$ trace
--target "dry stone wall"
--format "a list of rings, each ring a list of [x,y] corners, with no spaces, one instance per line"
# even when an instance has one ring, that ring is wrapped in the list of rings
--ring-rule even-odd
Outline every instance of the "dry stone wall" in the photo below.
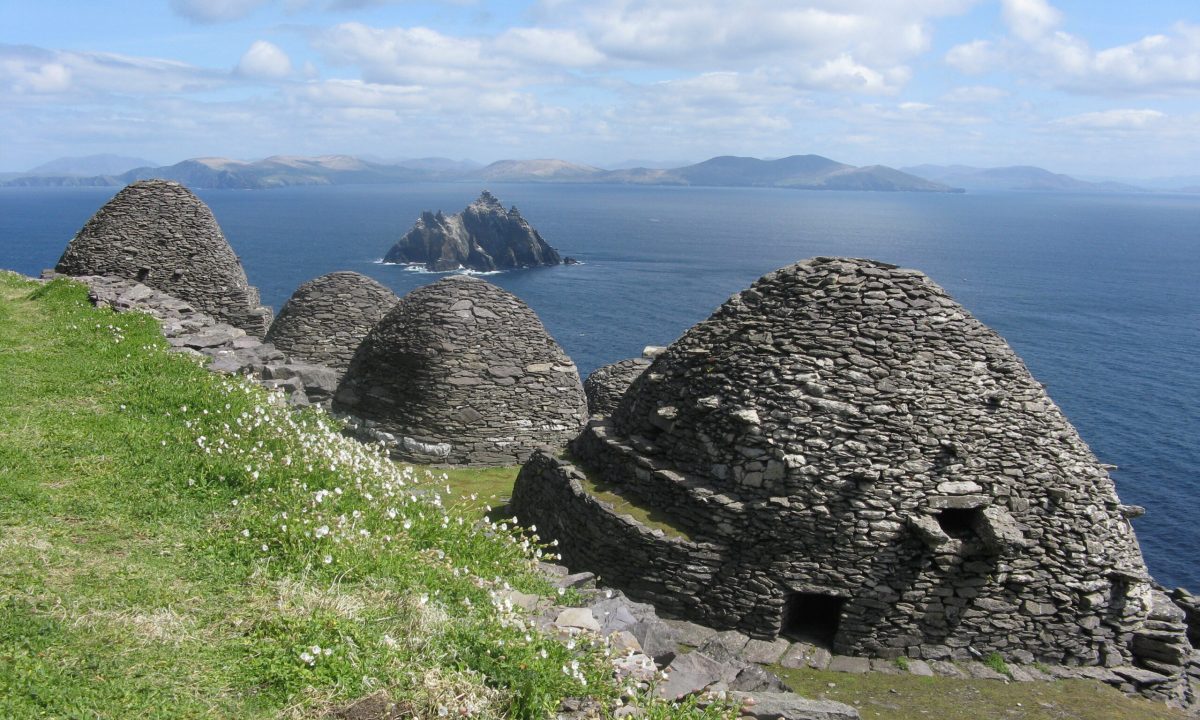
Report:
[[[191,303],[201,311],[261,338],[271,323],[271,309],[261,305],[257,289],[249,285],[241,263],[226,240],[209,208],[183,185],[165,180],[138,181],[122,189],[86,223],[66,248],[56,267],[57,272],[74,276],[115,276],[130,279]]]
[[[489,465],[515,464],[524,461],[533,450],[541,445],[561,446],[578,432],[586,418],[586,402],[575,367],[530,308],[513,295],[485,281],[465,276],[452,276],[408,293],[373,329],[360,346],[335,398],[334,410],[360,418],[359,431],[388,443],[396,457],[414,462]]]
[[[699,591],[682,591],[677,604],[699,622],[741,630],[756,637],[825,632],[834,651],[846,654],[938,660],[997,652],[1016,661],[1139,667],[1179,680],[1180,660],[1190,652],[1180,622],[1153,618],[1154,594],[1135,536],[1106,471],[1006,343],[921,273],[867,260],[818,258],[767,274],[669,347],[630,387],[611,419],[595,419],[571,446],[572,457],[598,479],[621,489],[692,533],[694,540],[721,548],[721,567]],[[563,552],[585,568],[617,564],[607,545],[574,544],[566,533]],[[552,510],[514,501],[519,516],[539,516],[544,527]],[[1170,635],[1156,660],[1143,651],[1155,631]],[[676,569],[651,562],[642,571],[648,578],[669,577]]]
[[[291,357],[306,362],[324,365],[342,373],[347,369],[358,346],[374,325],[400,300],[391,290],[372,279],[355,272],[340,271],[325,275],[302,284],[287,301],[272,324],[265,339]]]

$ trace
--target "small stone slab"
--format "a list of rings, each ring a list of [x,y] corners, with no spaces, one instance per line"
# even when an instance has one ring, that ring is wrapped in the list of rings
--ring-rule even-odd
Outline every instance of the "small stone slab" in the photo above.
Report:
[[[668,680],[655,688],[655,695],[668,700],[676,700],[691,694],[702,691],[710,685],[721,680],[724,674],[725,667],[711,658],[699,652],[692,652],[675,658],[667,668]]]
[[[954,664],[950,662],[942,660],[931,660],[927,663],[934,673],[938,676],[956,678],[961,678],[966,676],[960,668]]]
[[[652,682],[658,674],[658,668],[653,659],[646,655],[638,652],[631,652],[612,660],[612,666],[619,682],[627,679],[631,679],[636,682]]]
[[[895,661],[882,658],[872,658],[870,661],[871,672],[888,675],[898,675],[902,673]]]
[[[510,590],[505,596],[515,607],[519,607],[527,611],[532,611],[537,607],[538,603],[541,599],[538,595],[529,594],[514,590]]]
[[[644,652],[660,663],[669,663],[674,659],[678,651],[678,641],[673,629],[664,622],[656,620],[645,620],[639,622],[630,629],[642,646]]]
[[[831,660],[827,668],[829,671],[857,674],[863,674],[871,671],[871,664],[869,659],[864,657],[838,655],[834,655]]]
[[[1033,682],[1035,679],[1025,668],[1014,665],[1008,665],[1010,679],[1015,682]]]
[[[1052,675],[1043,671],[1036,667],[1029,665],[1025,666],[1022,666],[1022,670],[1029,675],[1036,681],[1045,682],[1054,681],[1056,678]]]
[[[756,665],[747,665],[739,671],[729,684],[729,690],[752,692],[790,692],[791,688],[780,678],[774,674]]]
[[[557,587],[568,588],[595,588],[595,577],[594,573],[588,572],[581,572],[563,576],[555,582]]]
[[[912,675],[924,677],[931,677],[935,675],[929,664],[922,660],[918,659],[908,659],[908,672]]]
[[[778,662],[789,649],[791,643],[781,638],[773,641],[750,639],[741,653],[742,658],[749,662],[761,664],[773,664]]]
[[[676,620],[664,620],[675,632],[679,643],[695,647],[699,647],[716,634],[717,630],[688,621]]]
[[[964,664],[964,669],[972,678],[979,679],[1008,681],[1009,677],[977,661],[969,661]]]
[[[851,706],[832,701],[808,699],[792,693],[766,692],[747,693],[743,692],[734,692],[730,694],[734,700],[741,703],[741,713],[743,718],[754,718],[758,720],[859,720],[860,716],[859,712]]]
[[[627,631],[640,621],[625,606],[617,605],[605,611],[596,606],[592,606],[591,610],[601,624],[601,632],[606,635],[618,631]]]
[[[616,653],[623,654],[634,652],[641,654],[643,649],[637,638],[629,631],[622,630],[608,635],[610,646]]]
[[[739,658],[751,638],[735,630],[729,630],[716,633],[700,646],[700,651],[716,660],[723,662]]]
[[[600,626],[589,608],[568,608],[561,611],[554,622],[555,626],[561,628],[574,628],[596,632],[600,632]]]

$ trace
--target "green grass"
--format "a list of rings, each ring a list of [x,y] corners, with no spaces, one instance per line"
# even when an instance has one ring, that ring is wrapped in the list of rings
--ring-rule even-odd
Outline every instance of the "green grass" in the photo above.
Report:
[[[61,718],[319,717],[358,698],[383,692],[413,717],[546,717],[565,696],[590,695],[611,708],[622,691],[611,682],[603,648],[583,642],[575,650],[534,631],[502,600],[508,587],[548,594],[551,587],[533,569],[541,551],[511,529],[480,524],[481,508],[510,488],[514,469],[454,472],[397,466],[373,450],[346,439],[318,412],[292,413],[261,388],[209,373],[187,358],[169,353],[152,319],[91,309],[81,286],[59,280],[43,286],[0,272],[0,658],[0,717]],[[640,699],[658,717],[684,717],[688,711]]]
[[[660,509],[648,507],[631,494],[614,485],[598,481],[577,464],[576,467],[584,477],[581,483],[585,491],[599,501],[610,504],[617,515],[629,515],[644,526],[659,530],[668,536],[688,540],[694,539],[686,530]]]
[[[438,471],[446,474],[448,484],[452,490],[454,503],[460,505],[466,510],[474,510],[485,514],[489,507],[496,508],[506,505],[510,499],[516,477],[520,470],[518,466],[487,468],[445,468]]]
[[[1001,681],[870,673],[861,675],[806,669],[793,670],[775,666],[771,668],[799,693],[808,697],[833,700],[856,706],[864,720],[910,720],[922,718],[941,720],[977,720],[981,718],[1007,718],[1013,720],[1183,720],[1186,715],[1145,699],[1127,697],[1114,688],[1090,680],[1068,680],[1049,682],[1006,683]]]
[[[983,659],[983,664],[996,672],[1006,676],[1011,676],[1010,670],[1000,653],[992,652]]]

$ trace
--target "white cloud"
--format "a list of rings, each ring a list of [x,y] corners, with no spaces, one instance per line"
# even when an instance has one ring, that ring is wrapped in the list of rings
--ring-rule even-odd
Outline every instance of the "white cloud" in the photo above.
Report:
[[[945,59],[948,64],[962,72],[973,75],[983,74],[998,69],[1004,57],[989,40],[976,40],[952,47],[948,52]]]
[[[499,35],[492,44],[492,49],[497,55],[532,63],[541,63],[564,68],[586,67],[598,65],[606,59],[592,44],[576,32],[570,30],[535,28],[512,28]]]
[[[195,22],[204,23],[217,23],[233,21],[247,16],[263,5],[268,4],[272,0],[170,0],[170,6],[177,13]]]
[[[1009,92],[999,87],[979,85],[963,86],[953,88],[942,96],[943,101],[952,103],[973,104],[988,104],[997,102],[1009,96]]]
[[[172,60],[135,57],[111,53],[63,51],[24,46],[0,45],[0,89],[18,95],[70,95],[74,97],[92,97],[104,95],[159,94],[195,91],[219,86],[224,81],[218,73]]]
[[[876,70],[856,61],[849,54],[844,54],[826,61],[815,67],[805,67],[798,69],[797,76],[802,85],[813,89],[857,92],[874,94],[895,92],[909,80],[911,73],[907,67],[900,66]]]
[[[354,22],[337,25],[319,34],[313,44],[332,64],[360,66],[364,81],[376,83],[415,84],[475,84],[487,77],[498,76],[501,70],[498,64],[484,59],[482,42],[476,39],[453,37],[424,27],[380,29]]]
[[[286,77],[292,73],[292,65],[289,57],[283,50],[273,43],[263,40],[256,40],[242,56],[236,68],[237,73],[246,77],[264,79],[278,79]]]
[[[1145,94],[1185,90],[1200,91],[1200,25],[1182,22],[1175,24],[1167,33],[1150,35],[1130,43],[1100,50],[1093,49],[1085,39],[1060,29],[1063,19],[1062,13],[1043,0],[1003,0],[1003,16],[1010,33],[1009,37],[997,42],[978,40],[954,46],[944,58],[948,64],[966,74],[980,74],[997,70],[1006,70],[1042,81],[1052,86],[1069,91],[1094,94]]]
[[[1114,109],[1104,111],[1090,112],[1057,119],[1053,124],[1072,128],[1106,130],[1139,130],[1154,127],[1167,118],[1165,113],[1151,109]]]
[[[1044,0],[1002,0],[1003,16],[1007,25],[1017,37],[1028,42],[1032,42],[1042,38],[1061,23],[1063,14]]]

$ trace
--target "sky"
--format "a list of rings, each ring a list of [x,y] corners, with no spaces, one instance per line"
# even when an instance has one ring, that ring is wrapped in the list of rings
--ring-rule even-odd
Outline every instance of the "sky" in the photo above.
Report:
[[[21,171],[58,157],[110,153],[138,156],[166,165],[191,157],[347,154],[382,159],[441,157],[476,160],[558,158],[612,168],[633,162],[673,164],[729,154],[768,158],[814,153],[857,165],[964,164],[982,166],[1032,164],[1080,176],[1134,178],[1200,174],[1200,3],[1190,0],[644,0],[0,0],[0,171]]]

